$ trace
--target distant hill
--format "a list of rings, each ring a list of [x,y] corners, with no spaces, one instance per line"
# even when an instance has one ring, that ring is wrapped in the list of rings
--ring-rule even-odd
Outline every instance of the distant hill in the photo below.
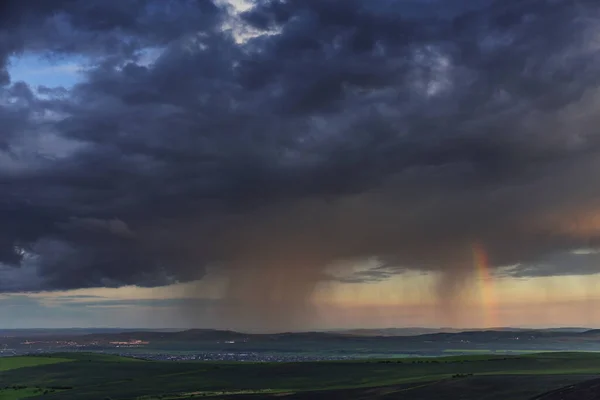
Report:
[[[245,333],[227,330],[195,329],[175,331],[169,330],[129,330],[93,328],[95,329],[0,330],[0,335],[6,337],[34,338],[44,336],[67,338],[83,337],[88,340],[100,342],[138,340],[154,342],[224,342],[231,341],[240,342],[244,341],[259,342],[292,342],[306,341],[333,342],[362,341],[369,342],[375,340],[387,343],[407,344],[414,343],[489,343],[495,342],[516,343],[531,341],[543,342],[554,341],[563,343],[568,342],[581,342],[600,341],[600,329],[566,328],[531,330],[515,328],[497,328],[490,330],[454,330],[450,328],[398,328],[346,330],[327,332],[292,332],[268,334]]]
[[[600,336],[600,329],[590,329],[592,330],[587,330],[581,333],[584,335],[587,336]]]
[[[77,335],[77,336],[93,334],[114,334],[126,332],[170,332],[181,331],[174,329],[166,329],[162,330],[150,329],[135,329],[113,328],[31,328],[29,329],[0,329],[0,337],[31,337],[54,336],[70,336]]]
[[[198,329],[176,332],[164,332],[146,331],[107,333],[96,333],[85,335],[86,339],[101,341],[124,341],[134,339],[155,342],[226,342],[226,341],[263,343],[268,342],[290,343],[295,342],[332,342],[342,343],[350,341],[359,341],[370,342],[375,341],[398,344],[449,343],[521,343],[526,342],[547,343],[551,341],[564,343],[573,342],[586,342],[600,340],[600,330],[574,331],[536,330],[478,330],[451,332],[431,331],[427,333],[418,329],[412,331],[402,329],[398,330],[390,329],[353,333],[355,331],[325,332],[294,332],[270,334],[256,334],[222,330]]]
[[[329,331],[329,333],[338,334],[343,334],[357,336],[411,336],[434,333],[443,333],[461,332],[462,330],[447,328],[424,328],[417,327],[413,328],[394,328],[372,329],[353,329]]]
[[[197,341],[208,340],[212,341],[227,340],[240,340],[248,336],[248,335],[239,332],[224,330],[200,329],[192,329],[188,330],[178,331],[173,332],[163,331],[127,331],[115,333],[95,333],[84,335],[87,339],[94,340],[112,340],[116,341],[127,340],[132,338],[149,341],[179,341],[183,342],[190,341]]]
[[[558,328],[552,328],[544,329],[548,331],[559,332],[576,332],[574,333],[581,332],[585,332],[590,330],[590,328],[580,327],[562,327]]]
[[[270,334],[262,334],[244,333],[226,330],[194,329],[176,332],[162,332],[142,331],[111,333],[101,333],[85,335],[86,339],[99,341],[106,340],[117,341],[133,339],[156,342],[166,341],[175,342],[216,341],[292,341],[297,341],[302,340],[306,341],[342,340],[353,337],[348,335],[322,332],[294,332]]]
[[[551,328],[537,329],[525,328],[503,327],[485,328],[487,329],[477,328],[435,328],[411,327],[409,328],[393,328],[371,329],[350,329],[327,331],[336,334],[344,334],[358,336],[411,336],[440,333],[452,333],[494,331],[517,332],[537,331],[544,332],[552,332],[579,333],[589,331],[589,328],[577,327],[567,327]]]

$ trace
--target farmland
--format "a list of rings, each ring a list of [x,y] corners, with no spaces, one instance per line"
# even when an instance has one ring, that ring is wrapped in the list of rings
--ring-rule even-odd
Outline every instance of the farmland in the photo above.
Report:
[[[64,362],[73,361],[73,358],[65,358],[53,356],[36,357],[34,356],[23,356],[19,357],[6,357],[0,358],[0,372],[15,369],[29,367],[49,365]]]
[[[290,363],[169,362],[143,361],[110,355],[85,353],[62,353],[43,357],[31,356],[2,358],[2,371],[0,375],[0,399],[59,399],[63,400],[114,399],[136,399],[225,398],[229,399],[264,398],[284,394],[290,399],[327,398],[393,398],[401,394],[406,399],[428,399],[436,393],[446,393],[448,399],[498,399],[502,398],[527,399],[541,393],[597,377],[600,373],[600,355],[593,353],[546,353],[522,355],[466,355],[445,357]],[[495,397],[482,397],[484,393],[493,393]]]

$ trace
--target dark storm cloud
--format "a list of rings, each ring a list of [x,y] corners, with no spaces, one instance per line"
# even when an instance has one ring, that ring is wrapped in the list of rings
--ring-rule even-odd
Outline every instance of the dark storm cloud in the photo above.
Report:
[[[173,1],[139,0],[110,1],[50,0],[42,2],[35,1],[7,0],[0,10],[0,20],[3,34],[2,49],[4,54],[30,50],[49,52],[71,52],[113,56],[122,56],[138,49],[144,45],[163,45],[193,32],[211,31],[217,28],[220,19],[225,16],[220,8],[210,0],[187,0]]]
[[[149,307],[153,308],[160,307],[196,307],[200,308],[218,305],[220,303],[216,300],[206,299],[180,299],[176,298],[168,299],[136,299],[132,300],[128,299],[108,299],[104,298],[85,300],[78,300],[74,301],[62,296],[55,298],[48,298],[52,301],[65,307],[72,307],[76,308],[81,307],[106,308],[121,307]]]
[[[374,283],[384,281],[401,272],[398,268],[389,268],[385,266],[377,266],[379,267],[372,268],[362,271],[355,272],[347,276],[341,277],[332,277],[331,280],[345,283]]]
[[[600,252],[592,250],[577,252],[577,250],[573,252],[564,252],[556,254],[551,254],[541,258],[534,263],[528,264],[519,264],[507,267],[501,268],[499,272],[500,275],[523,278],[546,276],[583,275],[588,275],[597,274],[600,263]]]
[[[544,271],[548,255],[596,243],[600,224],[595,218],[600,190],[594,173],[600,166],[598,124],[600,50],[599,5],[590,1],[481,1],[471,8],[418,8],[415,3],[396,1],[263,1],[239,17],[208,1],[75,1],[9,2],[2,14],[0,61],[4,67],[11,55],[39,51],[52,58],[80,56],[88,63],[84,81],[68,91],[42,87],[36,94],[23,83],[4,84],[0,109],[3,126],[0,141],[0,216],[1,290],[8,291],[55,289],[134,284],[152,286],[201,278],[207,265],[217,265],[231,275],[232,295],[254,306],[292,308],[324,277],[323,268],[334,261],[380,257],[387,267],[356,279],[382,279],[407,269],[446,272],[458,278],[471,268],[472,246],[477,242],[486,249],[494,266],[521,264]],[[227,26],[238,28],[256,35],[240,41]],[[560,273],[572,270],[563,262]]]

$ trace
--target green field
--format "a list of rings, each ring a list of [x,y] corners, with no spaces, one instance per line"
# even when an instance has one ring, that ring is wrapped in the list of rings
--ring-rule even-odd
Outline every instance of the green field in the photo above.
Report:
[[[57,363],[73,361],[73,359],[69,358],[64,358],[55,356],[45,357],[41,357],[26,356],[22,357],[0,357],[0,372],[15,369],[28,367],[48,365]]]
[[[63,390],[57,389],[37,387],[22,387],[16,386],[14,387],[5,387],[0,390],[0,399],[5,400],[14,400],[34,398],[44,396],[43,398],[51,394],[58,393]]]
[[[287,363],[154,362],[101,354],[66,353],[43,357],[16,357],[0,358],[0,400],[31,399],[79,400],[94,399],[162,399],[219,398],[223,399],[266,398],[285,394],[287,399],[330,398],[394,398],[401,394],[404,399],[429,399],[437,393],[446,393],[448,399],[527,399],[537,394],[598,376],[600,372],[600,355],[595,353],[546,353],[522,355],[474,355],[433,358],[413,358],[384,360]]]

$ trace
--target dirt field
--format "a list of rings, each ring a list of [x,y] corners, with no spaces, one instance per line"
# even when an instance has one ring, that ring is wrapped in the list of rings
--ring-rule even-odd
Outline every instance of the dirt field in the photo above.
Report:
[[[600,378],[569,386],[561,389],[555,390],[539,396],[536,396],[533,400],[600,400]]]

